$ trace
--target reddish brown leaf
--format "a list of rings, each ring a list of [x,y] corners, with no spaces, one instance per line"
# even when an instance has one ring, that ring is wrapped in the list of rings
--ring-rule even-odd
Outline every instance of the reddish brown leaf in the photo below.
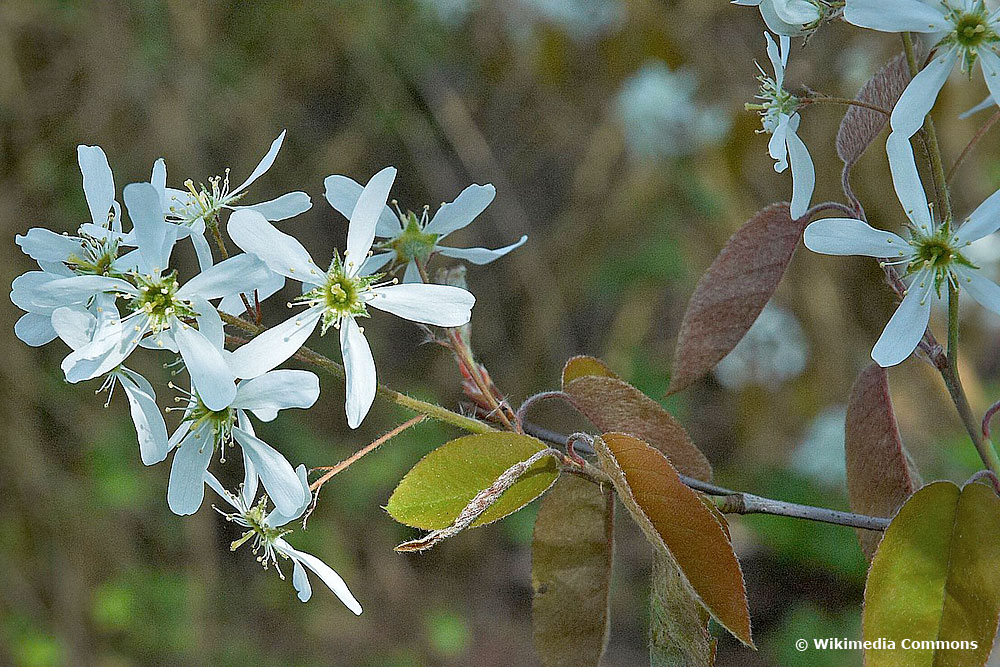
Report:
[[[594,357],[583,355],[579,355],[569,359],[563,367],[561,383],[564,388],[570,382],[580,377],[587,376],[597,376],[618,377],[604,362]]]
[[[674,466],[685,475],[706,481],[711,479],[712,471],[710,463],[690,439],[680,423],[655,401],[627,383],[615,377],[588,375],[575,379],[564,386],[564,392],[570,395],[578,409],[596,426],[603,432],[612,431],[630,433],[654,446],[669,459]]]
[[[542,499],[535,525],[532,544],[532,578],[534,593],[532,605],[533,633],[536,647],[545,667],[598,667],[608,635],[610,581],[612,572],[614,495],[606,484],[604,490],[596,483],[574,475],[563,475]]]
[[[777,203],[762,209],[734,234],[700,280],[689,302],[680,327],[668,395],[682,390],[709,372],[744,336],[774,292],[786,269],[803,232],[803,225],[791,220],[787,203]]]
[[[715,515],[704,506],[699,495],[684,484],[667,458],[653,447],[630,435],[619,433],[608,433],[597,439],[595,445],[602,467],[610,477],[621,500],[650,542],[662,554],[668,556],[679,569],[685,586],[718,622],[743,643],[752,646],[750,618],[742,572],[730,541]]]
[[[836,138],[836,150],[848,169],[856,162],[885,126],[889,119],[886,114],[859,106],[849,106],[843,118]],[[889,111],[893,108],[910,79],[909,70],[904,54],[899,54],[885,65],[868,80],[858,93],[856,99]]]
[[[848,405],[845,430],[845,449],[848,491],[852,512],[891,518],[898,509],[919,486],[919,477],[902,443],[890,397],[886,370],[873,363],[860,373],[852,388]],[[873,557],[883,533],[858,529],[862,549],[870,562]]]

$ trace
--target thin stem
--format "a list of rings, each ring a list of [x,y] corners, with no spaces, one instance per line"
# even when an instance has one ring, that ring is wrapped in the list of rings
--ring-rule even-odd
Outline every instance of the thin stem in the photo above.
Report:
[[[346,459],[333,466],[316,468],[316,470],[327,470],[325,474],[310,485],[310,491],[316,492],[331,478],[349,467],[366,455],[402,432],[426,419],[425,415],[419,414],[399,425],[356,452]]]
[[[819,96],[803,98],[799,101],[803,104],[827,103],[858,107],[868,109],[882,114],[887,116],[891,115],[891,111],[882,107],[856,99],[836,97],[821,95]]]
[[[825,210],[835,210],[845,214],[853,218],[857,218],[857,211],[851,207],[837,202],[830,201],[817,204],[810,208],[803,214],[802,219],[808,219]]]
[[[212,219],[206,222],[206,227],[212,232],[213,238],[218,248],[223,261],[229,258],[229,254],[219,228],[217,213]],[[244,305],[248,315],[252,314],[254,311],[246,294],[241,293],[240,296]]]
[[[979,129],[962,151],[948,172],[946,178],[946,182],[950,183],[958,169],[974,148],[982,139],[988,131],[1000,118],[1000,108],[990,116],[990,117]]]
[[[438,405],[420,400],[378,384],[376,392],[377,396],[413,411],[472,433],[486,433],[495,432],[494,428],[483,422],[460,414]],[[303,346],[293,357],[311,364],[341,379],[346,377],[343,366],[315,351]],[[261,333],[266,328],[220,311],[220,316],[225,323],[235,326],[254,335]]]
[[[948,364],[953,370],[956,381],[958,381],[958,359],[959,331],[960,327],[959,320],[959,288],[949,280],[948,305],[948,341],[947,354]]]
[[[986,468],[996,475],[1000,469],[1000,460],[990,440],[983,437],[981,424],[974,415],[958,376],[957,368],[953,367],[945,361],[944,367],[940,369],[944,381],[961,419]]]

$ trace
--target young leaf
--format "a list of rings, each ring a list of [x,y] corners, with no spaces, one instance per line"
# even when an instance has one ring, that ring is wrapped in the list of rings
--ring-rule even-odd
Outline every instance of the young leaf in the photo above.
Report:
[[[888,115],[859,106],[850,106],[844,115],[836,139],[836,148],[838,155],[843,161],[846,169],[850,169],[885,126],[889,119]],[[857,100],[891,111],[910,80],[909,70],[904,54],[899,54],[885,65],[868,80],[858,93]]]
[[[934,482],[917,491],[901,508],[887,530],[879,546],[868,575],[862,624],[864,640],[883,638],[895,642],[895,648],[865,650],[865,663],[870,667],[898,667],[940,665],[983,665],[990,653],[1000,614],[1000,580],[997,576],[997,565],[1000,561],[1000,499],[992,489],[982,484],[970,483],[961,489],[950,482]],[[910,642],[976,642],[977,646],[960,649],[934,648],[916,650],[902,646],[904,638]]]
[[[599,485],[574,475],[563,475],[542,499],[535,525],[532,546],[532,578],[534,592],[532,614],[535,645],[545,667],[598,667],[608,636],[608,601],[612,567],[614,498],[610,488],[602,490]]]
[[[709,616],[685,584],[680,570],[670,559],[661,553],[654,552],[651,580],[649,641],[651,667],[668,667],[685,666],[710,667],[714,664],[716,641],[708,631]]]
[[[753,647],[745,588],[741,569],[729,539],[716,517],[702,502],[700,496],[682,483],[676,471],[665,456],[649,445],[633,436],[621,433],[607,433],[594,442],[602,466],[610,477],[623,503],[653,546],[679,567],[685,587],[721,625],[746,645]]]
[[[902,444],[890,397],[886,370],[874,363],[859,374],[851,390],[847,411],[845,430],[845,449],[848,493],[852,511],[873,516],[891,517],[903,503],[919,486],[919,478]],[[883,533],[859,529],[858,534],[862,549],[870,562]]]
[[[385,509],[399,523],[426,530],[442,530],[452,525],[473,498],[490,486],[510,468],[547,448],[542,442],[530,436],[504,432],[460,436],[425,455],[403,478],[388,501]],[[559,469],[552,457],[544,457],[533,465],[469,526],[476,527],[498,520],[520,509],[543,493],[555,481]]]
[[[667,394],[678,393],[709,372],[743,337],[773,294],[787,267],[802,235],[804,225],[791,220],[787,203],[777,203],[764,208],[756,214],[734,234],[699,281],[689,302],[681,323],[674,358],[674,366]]]
[[[603,376],[617,378],[618,376],[603,362],[596,358],[584,355],[579,355],[569,359],[564,366],[561,379],[561,385],[565,388],[568,383],[580,377],[589,376]]]
[[[588,375],[573,380],[564,386],[563,391],[571,396],[578,409],[596,426],[604,432],[627,432],[654,446],[669,458],[674,467],[684,474],[705,481],[711,480],[712,470],[707,459],[689,438],[683,426],[655,401],[619,378]]]

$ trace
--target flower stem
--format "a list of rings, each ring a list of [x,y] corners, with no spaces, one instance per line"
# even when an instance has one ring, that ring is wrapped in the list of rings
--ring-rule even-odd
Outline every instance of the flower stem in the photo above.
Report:
[[[880,113],[886,116],[890,115],[891,111],[882,107],[856,99],[838,97],[834,97],[823,95],[815,95],[817,96],[803,98],[799,100],[803,105],[821,103],[825,103],[852,106],[863,108]]]
[[[417,399],[379,384],[377,388],[377,396],[413,411],[472,433],[487,433],[496,431],[486,423],[460,414],[438,405]],[[303,346],[294,356],[323,370],[341,379],[346,378],[343,366],[315,351]],[[220,316],[225,323],[235,326],[250,334],[257,335],[266,329],[244,319],[220,311]]]
[[[1000,110],[996,110],[990,117],[979,129],[962,151],[950,169],[946,177],[946,182],[950,183],[957,171],[964,161],[989,130],[1000,118]]]

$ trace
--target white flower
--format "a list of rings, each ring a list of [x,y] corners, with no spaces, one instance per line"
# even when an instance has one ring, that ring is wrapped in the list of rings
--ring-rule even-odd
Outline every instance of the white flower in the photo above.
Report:
[[[197,385],[193,384],[190,392],[186,392],[186,404],[182,421],[170,439],[178,448],[172,464],[167,493],[168,505],[178,515],[188,515],[197,511],[203,500],[205,475],[213,454],[217,449],[220,453],[220,461],[225,462],[225,448],[236,442],[242,449],[245,461],[255,470],[276,507],[288,514],[308,500],[308,492],[304,496],[292,466],[278,451],[256,436],[246,412],[251,412],[264,421],[272,421],[282,409],[312,407],[319,395],[319,381],[315,374],[308,371],[283,369],[268,372],[238,384],[233,399],[226,407],[210,409],[201,399]],[[224,335],[220,326],[213,342],[221,351]]]
[[[228,520],[247,529],[240,538],[232,543],[231,550],[235,551],[244,544],[250,542],[253,553],[266,570],[272,564],[283,580],[285,575],[280,571],[279,558],[291,560],[293,564],[292,583],[303,603],[310,599],[312,591],[305,568],[315,573],[348,608],[357,615],[362,614],[362,608],[343,580],[333,569],[311,554],[296,550],[284,539],[293,530],[283,527],[303,515],[311,500],[305,467],[300,465],[297,471],[297,479],[305,500],[290,512],[281,512],[278,508],[266,513],[267,497],[263,496],[256,503],[257,480],[252,463],[247,468],[245,479],[239,494],[233,494],[227,491],[211,473],[205,472],[205,482],[237,511],[230,514],[220,511]]]
[[[199,329],[221,327],[218,314],[208,301],[236,293],[254,274],[262,281],[268,269],[252,255],[238,255],[218,264],[180,285],[175,272],[166,272],[175,237],[176,226],[164,222],[157,193],[151,184],[136,183],[125,187],[125,202],[134,226],[134,233],[138,244],[140,273],[132,273],[127,280],[110,276],[83,275],[45,281],[30,292],[26,305],[35,308],[54,308],[88,303],[99,294],[115,294],[127,299],[128,314],[120,319],[115,308],[113,317],[100,318],[92,341],[71,353],[61,364],[68,380],[76,382],[103,375],[123,362],[148,334],[150,346],[178,349],[206,404],[213,409],[227,406],[235,393],[234,378],[225,360]],[[183,320],[198,320],[199,330]]]
[[[769,302],[761,312],[755,322],[731,352],[719,362],[714,371],[715,378],[728,389],[735,390],[752,385],[773,389],[798,376],[805,370],[809,356],[808,344],[800,323],[791,312]]]
[[[909,238],[905,239],[893,233],[875,229],[860,220],[845,218],[828,218],[811,223],[804,232],[805,246],[816,252],[835,255],[861,255],[887,259],[887,264],[902,265],[904,273],[912,277],[903,299],[872,351],[872,358],[883,367],[899,364],[909,356],[922,338],[929,320],[932,300],[948,284],[966,290],[971,297],[990,311],[1000,314],[1000,287],[984,275],[963,253],[969,244],[1000,229],[1000,189],[989,197],[959,225],[950,219],[939,222],[934,219],[921,183],[908,138],[890,137],[889,156],[895,190],[908,219]]]
[[[847,0],[843,17],[852,24],[885,32],[902,32],[907,31],[932,34],[936,37],[934,58],[910,82],[893,108],[890,120],[892,131],[908,138],[914,135],[924,122],[924,118],[933,106],[942,87],[957,63],[961,63],[962,70],[970,74],[976,61],[980,62],[986,84],[992,96],[1000,100],[1000,55],[996,52],[1000,45],[1000,10],[989,10],[982,0],[952,0],[948,2],[926,2],[922,0]]]
[[[516,243],[494,250],[483,248],[453,248],[440,245],[440,241],[448,235],[469,225],[494,199],[496,192],[493,185],[473,185],[466,187],[453,202],[443,204],[429,221],[426,206],[419,218],[412,212],[392,211],[386,204],[380,210],[374,236],[383,240],[375,244],[373,255],[367,259],[361,269],[362,274],[374,273],[391,263],[405,266],[404,282],[422,282],[416,262],[424,263],[435,253],[480,265],[492,262],[524,244],[528,236],[522,236]],[[350,219],[364,187],[348,177],[332,174],[324,180],[326,198],[332,207],[346,217]]]
[[[672,157],[690,154],[723,136],[730,126],[730,120],[719,107],[703,107],[694,100],[698,82],[694,72],[688,69],[671,70],[663,61],[654,61],[646,64],[625,81],[618,96],[616,105],[624,127],[626,141],[631,152],[640,157]]]
[[[377,173],[364,188],[351,215],[344,261],[336,254],[326,272],[319,268],[297,240],[279,231],[255,211],[238,211],[229,219],[228,230],[233,241],[246,252],[256,255],[273,271],[302,282],[304,293],[297,303],[309,306],[307,310],[264,332],[232,353],[230,363],[237,377],[255,377],[285,361],[300,348],[321,320],[323,333],[331,326],[339,328],[347,385],[346,413],[349,425],[354,429],[361,423],[373,402],[377,386],[375,365],[369,345],[355,319],[368,316],[368,305],[420,323],[445,327],[457,327],[469,322],[475,297],[462,288],[431,284],[387,284],[378,282],[379,276],[362,276],[361,268],[373,243],[379,219],[397,170],[389,167]]]
[[[762,118],[763,132],[772,134],[768,146],[769,154],[775,161],[775,172],[784,172],[791,162],[793,185],[790,213],[793,218],[801,217],[808,209],[815,184],[815,169],[808,150],[797,134],[800,118],[797,112],[799,100],[784,89],[784,72],[787,62],[790,45],[789,36],[779,36],[780,48],[766,31],[767,52],[775,73],[774,79],[767,77],[761,68],[759,78],[761,85],[757,98],[762,101],[758,104],[746,104],[747,109],[758,110]]]
[[[818,0],[732,0],[732,4],[744,6],[757,6],[768,28],[776,34],[787,36],[797,36],[815,28],[826,14],[827,6]]]
[[[165,166],[160,173],[154,172],[153,183],[165,196],[165,212],[172,221],[191,227],[203,235],[205,224],[211,224],[221,210],[255,210],[271,221],[278,221],[293,217],[308,210],[311,206],[311,201],[307,193],[299,191],[287,193],[275,199],[247,206],[236,206],[235,202],[243,197],[247,188],[272,166],[286,134],[284,129],[272,143],[267,153],[244,182],[230,190],[227,167],[224,176],[217,176],[209,179],[209,186],[196,187],[190,179],[185,182],[186,191],[165,187],[166,173]]]

